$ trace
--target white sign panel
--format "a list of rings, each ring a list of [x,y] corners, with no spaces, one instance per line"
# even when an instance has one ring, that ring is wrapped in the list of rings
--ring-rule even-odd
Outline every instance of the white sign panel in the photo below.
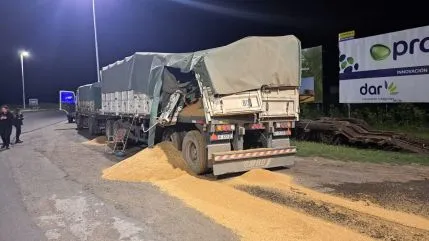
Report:
[[[38,99],[29,99],[29,106],[32,107],[37,107],[38,105]]]
[[[340,78],[340,103],[381,103],[404,102],[429,102],[429,26],[426,26],[397,32],[339,42],[340,58],[339,56]]]

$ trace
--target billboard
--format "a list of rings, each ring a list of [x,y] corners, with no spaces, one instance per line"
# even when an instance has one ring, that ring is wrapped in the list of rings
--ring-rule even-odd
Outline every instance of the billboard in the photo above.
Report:
[[[300,103],[323,103],[323,84],[322,61],[322,46],[318,46],[316,47],[302,49],[302,72],[301,76],[300,97]]]
[[[29,106],[32,107],[38,107],[39,104],[38,99],[32,98],[30,99],[29,100]]]
[[[407,30],[339,42],[340,92],[340,103],[384,103],[407,102],[429,102],[429,26]]]

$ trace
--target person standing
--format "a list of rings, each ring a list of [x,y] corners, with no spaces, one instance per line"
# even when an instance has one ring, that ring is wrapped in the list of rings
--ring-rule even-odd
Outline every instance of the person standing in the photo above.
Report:
[[[20,110],[21,109],[17,109],[14,114],[15,114],[14,119],[14,124],[16,132],[16,139],[15,143],[18,144],[18,143],[22,143],[22,140],[20,140],[21,131],[21,127],[23,124],[23,119],[24,119],[23,115]]]
[[[0,114],[0,133],[3,144],[2,143],[1,149],[5,149],[3,148],[9,149],[10,143],[10,137],[12,132],[13,120],[13,115],[9,110],[8,106],[2,106]]]

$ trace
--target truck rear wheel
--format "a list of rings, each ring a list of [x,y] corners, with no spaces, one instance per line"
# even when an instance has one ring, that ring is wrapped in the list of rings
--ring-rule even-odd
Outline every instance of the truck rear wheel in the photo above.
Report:
[[[98,135],[99,133],[98,127],[97,123],[98,124],[96,119],[92,117],[89,117],[88,120],[88,126],[89,134],[92,136]]]
[[[162,141],[167,141],[172,142],[172,143],[178,150],[182,150],[182,140],[183,138],[180,132],[176,132],[173,128],[168,128],[164,130],[162,137]]]
[[[76,115],[76,122],[77,128],[78,130],[82,130],[84,127],[83,123],[83,119],[80,115]]]
[[[192,171],[196,174],[204,174],[207,170],[207,154],[205,141],[203,135],[198,131],[194,130],[188,132],[185,136],[182,145],[182,153],[185,160]]]

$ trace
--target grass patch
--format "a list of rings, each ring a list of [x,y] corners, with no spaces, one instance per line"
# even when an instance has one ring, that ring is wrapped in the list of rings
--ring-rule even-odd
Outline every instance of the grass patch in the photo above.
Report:
[[[425,127],[401,127],[383,126],[381,125],[374,128],[375,129],[383,131],[392,131],[406,134],[410,136],[414,136],[415,137],[424,139],[429,140],[429,128]]]
[[[391,152],[387,151],[369,149],[353,148],[353,147],[329,145],[320,143],[300,141],[294,141],[293,144],[297,146],[297,156],[307,157],[314,156],[322,157],[330,159],[346,161],[353,161],[377,163],[411,164],[412,163],[424,165],[429,165],[429,155],[422,155],[410,153]]]

